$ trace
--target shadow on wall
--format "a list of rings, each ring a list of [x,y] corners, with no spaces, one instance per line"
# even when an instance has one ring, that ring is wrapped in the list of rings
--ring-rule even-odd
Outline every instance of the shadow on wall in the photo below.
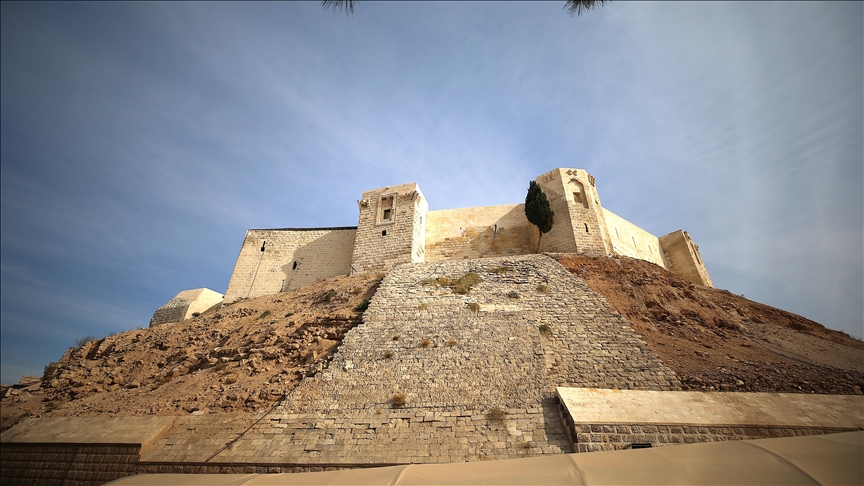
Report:
[[[538,230],[526,220],[523,204],[505,207],[468,208],[459,210],[446,210],[429,213],[429,222],[436,227],[427,230],[427,235],[425,261],[453,260],[528,254],[536,252]]]
[[[342,275],[348,275],[351,270],[351,262],[353,250],[353,232],[349,240],[343,232],[332,231],[308,243],[297,247],[293,253],[293,259],[280,267],[284,275],[284,281],[281,291],[291,290],[308,285],[313,284],[322,279]]]

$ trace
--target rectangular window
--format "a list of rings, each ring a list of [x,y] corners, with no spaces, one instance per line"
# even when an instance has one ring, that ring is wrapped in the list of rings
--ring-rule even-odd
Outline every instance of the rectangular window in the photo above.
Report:
[[[385,196],[381,196],[379,200],[378,211],[378,224],[393,222],[395,213],[395,195],[389,195]]]

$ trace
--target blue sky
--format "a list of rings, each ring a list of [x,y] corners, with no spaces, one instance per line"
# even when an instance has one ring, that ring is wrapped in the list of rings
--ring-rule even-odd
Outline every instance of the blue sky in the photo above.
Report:
[[[205,286],[224,293],[246,228],[354,226],[362,190],[417,181],[434,209],[523,202],[529,180],[555,167],[584,168],[596,176],[603,206],[658,236],[683,228],[695,239],[715,285],[861,337],[864,314],[864,71],[862,3],[675,3],[614,2],[580,17],[569,17],[558,2],[360,2],[353,16],[322,9],[319,3],[2,3],[0,146],[1,381],[16,382],[22,374],[38,374],[78,339],[147,326],[153,311],[181,290]]]

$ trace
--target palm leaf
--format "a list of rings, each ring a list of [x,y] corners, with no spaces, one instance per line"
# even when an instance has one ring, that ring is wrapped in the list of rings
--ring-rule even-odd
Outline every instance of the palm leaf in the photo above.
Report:
[[[323,8],[328,9],[328,8],[333,9],[334,12],[341,10],[345,10],[347,14],[353,14],[354,10],[357,0],[322,0],[321,4]]]
[[[581,16],[581,14],[590,10],[603,6],[608,0],[566,0],[564,8],[571,16],[574,15]]]

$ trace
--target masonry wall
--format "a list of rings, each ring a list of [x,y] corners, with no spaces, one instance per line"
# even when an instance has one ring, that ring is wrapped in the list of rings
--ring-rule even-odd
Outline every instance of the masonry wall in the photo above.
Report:
[[[161,324],[179,322],[185,319],[185,316],[188,309],[189,303],[188,301],[179,299],[175,297],[167,303],[156,310],[148,326],[153,327]]]
[[[524,204],[491,206],[431,211],[427,213],[428,221],[426,232],[426,261],[456,260],[508,255],[530,254],[535,252],[538,230],[528,222],[524,212]]]
[[[357,229],[352,227],[337,228],[248,230],[225,294],[225,302],[229,303],[241,298],[252,298],[306,286],[322,279],[350,273],[352,252]]]
[[[190,318],[196,313],[203,313],[212,308],[222,303],[223,299],[223,295],[206,288],[199,288],[182,291],[171,300],[156,311],[150,321],[150,327],[166,323],[178,322]]]
[[[698,284],[712,285],[696,246],[685,232],[678,232],[659,238],[603,208],[594,177],[581,169],[558,168],[536,177],[555,214],[551,231],[541,237],[536,227],[527,222],[522,204],[428,211],[428,203],[416,182],[365,191],[358,203],[359,215],[357,228],[248,230],[225,296],[225,302],[271,294],[313,283],[321,279],[351,272],[381,272],[403,263],[431,262],[535,253],[540,239],[539,252],[579,253],[609,256],[616,253],[653,262]]]
[[[699,253],[698,248],[694,243],[687,232],[680,230],[658,238],[668,265],[667,269],[673,273],[687,279],[695,284],[713,287],[713,285]]]
[[[541,251],[584,253],[602,255],[611,255],[611,247],[602,206],[595,186],[596,180],[584,170],[559,168],[539,176],[537,180],[546,195],[555,214],[552,230],[544,236],[541,245]]]
[[[571,219],[569,214],[570,210],[559,168],[539,176],[536,180],[545,194],[554,213],[551,231],[542,235],[540,249],[544,252],[563,252],[568,253],[577,252],[577,248]]]
[[[622,255],[651,262],[668,269],[664,254],[658,238],[650,233],[615,214],[607,209],[603,208],[603,212],[609,233],[611,244],[614,251]]]
[[[140,445],[119,444],[9,443],[1,443],[0,448],[0,477],[4,486],[31,485],[67,485],[94,486],[104,484],[119,478],[135,474],[140,451]]]
[[[398,266],[388,273],[369,305],[362,324],[349,331],[327,368],[301,382],[277,408],[211,461],[223,463],[262,462],[316,465],[457,462],[474,460],[513,458],[573,450],[557,410],[556,385],[629,389],[672,390],[680,388],[676,374],[659,360],[621,316],[611,311],[606,301],[551,258],[541,255],[433,262]],[[464,296],[433,283],[439,278],[455,279],[471,271],[484,280]],[[391,401],[395,393],[406,394],[405,406],[396,408]],[[490,419],[488,413],[496,408],[503,412],[499,419]],[[476,313],[467,304],[477,304]]]
[[[426,215],[428,204],[416,183],[402,184],[364,192],[363,197],[358,203],[360,215],[351,264],[357,272],[382,271],[401,263],[420,262],[424,260]],[[386,198],[392,198],[390,218],[384,216],[384,203]]]
[[[796,427],[780,426],[767,426],[691,425],[635,424],[577,424],[570,429],[574,439],[574,452],[594,452],[629,449],[634,444],[649,444],[653,447],[734,440],[745,440],[831,434],[859,430],[855,428]]]

